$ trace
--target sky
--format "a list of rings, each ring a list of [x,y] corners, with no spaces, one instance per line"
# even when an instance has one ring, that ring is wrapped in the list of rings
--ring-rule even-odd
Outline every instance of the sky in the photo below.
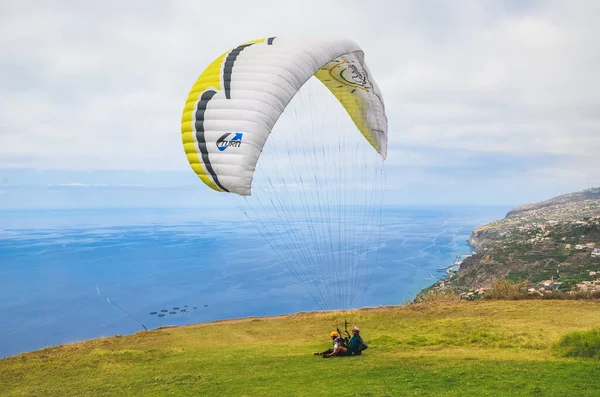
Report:
[[[190,87],[205,67],[223,52],[249,40],[270,36],[313,35],[345,36],[358,43],[383,94],[389,125],[385,202],[389,204],[510,204],[518,205],[600,185],[600,26],[596,23],[600,2],[593,0],[504,1],[466,0],[444,1],[242,1],[212,2],[190,1],[0,1],[0,208],[50,208],[158,206],[202,206],[220,204],[222,196],[201,183],[188,165],[180,139],[181,112]]]

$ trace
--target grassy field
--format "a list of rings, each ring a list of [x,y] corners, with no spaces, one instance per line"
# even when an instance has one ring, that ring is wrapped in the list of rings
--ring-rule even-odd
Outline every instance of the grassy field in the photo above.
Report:
[[[162,329],[50,348],[0,360],[0,395],[5,396],[313,396],[568,396],[598,396],[600,388],[600,361],[556,357],[552,347],[564,334],[600,327],[600,303],[592,301],[462,301],[458,302],[427,302],[399,307],[375,308],[349,312],[303,313],[288,316],[234,320]],[[324,359],[311,353],[330,347],[328,333],[337,326],[342,327],[346,316],[351,325],[361,326],[362,335],[369,347],[362,356]]]

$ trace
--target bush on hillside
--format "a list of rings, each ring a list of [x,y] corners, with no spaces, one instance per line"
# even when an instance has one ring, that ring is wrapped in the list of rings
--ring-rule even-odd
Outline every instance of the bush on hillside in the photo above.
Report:
[[[425,293],[418,296],[415,300],[416,303],[421,302],[429,302],[452,301],[456,301],[460,300],[459,296],[455,290],[451,289],[434,289],[428,291]]]
[[[562,291],[556,291],[550,294],[544,294],[542,299],[569,300],[591,300],[600,299],[600,291],[583,291],[579,290],[579,291],[566,292]]]
[[[484,296],[485,299],[512,300],[522,299],[526,290],[525,283],[521,282],[515,283],[509,280],[499,280],[488,290]]]

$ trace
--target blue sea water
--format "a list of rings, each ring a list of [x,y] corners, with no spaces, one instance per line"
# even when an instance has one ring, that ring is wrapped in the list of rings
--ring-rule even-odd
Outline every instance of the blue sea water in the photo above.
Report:
[[[134,333],[143,328],[138,321],[149,329],[167,325],[180,325],[239,317],[273,315],[321,309],[248,221],[227,210],[204,211],[197,209],[79,209],[71,210],[0,211],[0,357],[45,347],[105,336]],[[508,207],[399,208],[385,207],[383,213],[381,243],[372,279],[361,306],[372,306],[401,304],[435,281],[436,269],[451,263],[457,255],[472,252],[466,241],[474,228],[504,216]],[[168,310],[164,317],[149,313]]]

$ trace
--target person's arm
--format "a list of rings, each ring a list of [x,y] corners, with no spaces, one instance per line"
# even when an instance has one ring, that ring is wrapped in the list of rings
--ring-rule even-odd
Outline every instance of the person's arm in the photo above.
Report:
[[[346,352],[347,350],[346,348],[340,345],[331,353],[331,356],[336,356],[341,352]]]

